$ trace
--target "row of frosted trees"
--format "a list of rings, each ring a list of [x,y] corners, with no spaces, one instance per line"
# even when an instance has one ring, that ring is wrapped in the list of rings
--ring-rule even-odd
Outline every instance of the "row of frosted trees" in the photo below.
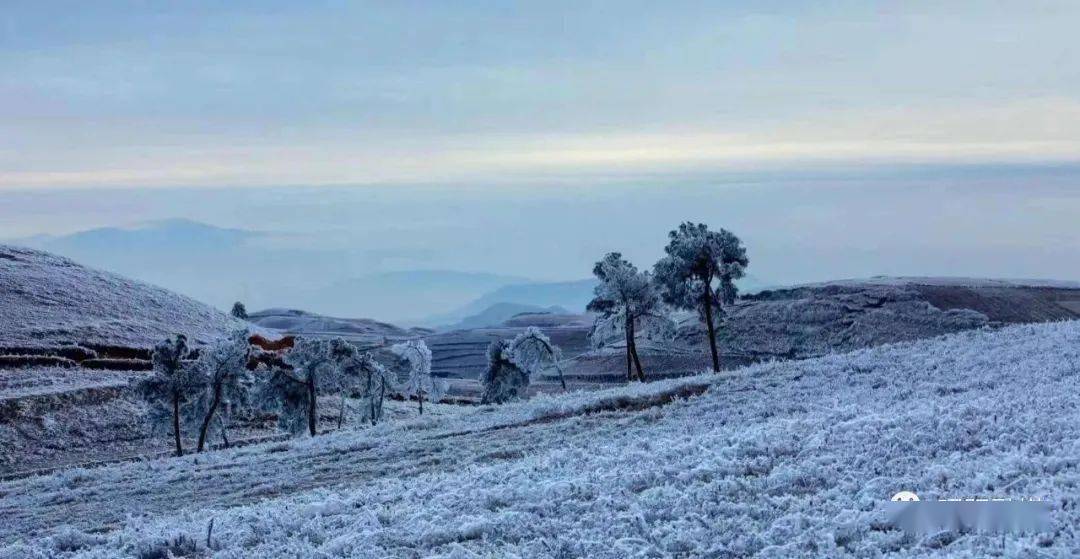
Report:
[[[393,393],[417,400],[421,415],[425,399],[438,401],[446,385],[431,374],[432,355],[423,340],[409,340],[389,347],[397,362],[393,370],[344,339],[299,339],[281,362],[258,360],[258,375],[248,368],[251,349],[245,331],[239,331],[195,353],[182,335],[159,343],[153,351],[154,373],[140,384],[156,424],[170,426],[178,456],[183,453],[183,434],[195,436],[197,453],[203,451],[211,437],[218,437],[228,446],[228,427],[237,413],[257,411],[276,412],[280,426],[293,432],[318,433],[318,403],[320,396],[337,395],[340,399],[338,428],[346,418],[348,395],[359,402],[359,419],[375,424],[382,418],[383,400]],[[617,333],[625,337],[627,379],[645,381],[645,375],[637,349],[638,332],[671,331],[670,309],[695,310],[705,325],[714,371],[720,370],[716,322],[736,297],[735,281],[744,276],[748,260],[742,242],[728,230],[710,231],[706,225],[687,222],[670,232],[665,254],[650,271],[641,271],[617,252],[606,254],[592,270],[599,281],[587,309],[598,314],[591,336],[602,341]],[[556,369],[564,390],[560,349],[538,329],[532,326],[514,338],[493,340],[487,351],[488,366],[481,376],[482,403],[501,403],[525,396],[531,378],[550,365]],[[247,315],[239,304],[233,315]]]
[[[445,385],[431,375],[431,352],[422,340],[409,340],[390,347],[398,362],[393,368],[383,365],[369,353],[342,339],[299,339],[283,360],[253,360],[246,331],[241,330],[196,352],[189,347],[185,336],[180,335],[157,344],[153,352],[153,373],[139,384],[139,389],[150,406],[150,418],[155,425],[168,426],[173,436],[176,455],[182,455],[185,435],[196,439],[196,453],[205,450],[211,438],[219,437],[225,446],[229,446],[228,429],[236,415],[263,412],[276,413],[280,427],[292,432],[307,432],[314,437],[318,432],[318,406],[320,397],[336,395],[341,399],[336,423],[339,429],[350,411],[358,415],[359,420],[375,424],[382,418],[384,399],[395,393],[418,401],[421,414],[424,399],[439,399]],[[346,409],[350,397],[360,403],[356,410]],[[249,369],[249,363],[258,363],[256,370]]]
[[[241,330],[198,351],[192,350],[183,334],[159,343],[153,350],[153,373],[139,384],[140,391],[149,404],[151,421],[158,426],[167,426],[173,437],[176,455],[184,455],[183,440],[189,436],[196,440],[195,452],[203,452],[212,438],[220,438],[224,447],[229,445],[228,428],[238,415],[265,412],[275,413],[280,427],[295,434],[306,430],[313,437],[319,432],[319,400],[325,396],[339,396],[337,427],[341,428],[350,412],[360,420],[375,424],[382,419],[384,400],[393,393],[418,402],[419,413],[423,413],[425,400],[438,401],[446,390],[445,382],[432,375],[432,353],[423,340],[407,340],[388,348],[397,361],[391,366],[384,365],[370,353],[341,338],[322,339],[300,338],[279,363],[272,359],[253,359],[246,331]],[[561,352],[538,328],[530,327],[511,340],[496,340],[489,349],[489,366],[482,380],[484,403],[500,403],[522,396],[532,376],[548,364],[559,368]],[[360,404],[348,410],[350,401]]]

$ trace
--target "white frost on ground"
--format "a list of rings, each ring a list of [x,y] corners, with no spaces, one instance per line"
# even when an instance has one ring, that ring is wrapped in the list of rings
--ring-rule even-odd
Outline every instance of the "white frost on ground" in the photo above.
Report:
[[[46,346],[84,342],[141,347],[149,347],[168,336],[183,332],[196,341],[206,342],[232,329],[248,325],[204,304],[166,290],[117,275],[82,266],[68,259],[44,252],[0,244],[0,345]]]
[[[1032,278],[1005,278],[999,279],[940,276],[875,276],[870,278],[834,280],[794,285],[777,288],[784,289],[835,286],[860,286],[869,285],[892,286],[925,285],[929,286],[978,288],[995,287],[1020,287],[1043,288],[1080,289],[1080,282],[1065,280],[1042,279]]]
[[[1077,489],[1080,473],[1080,321],[971,332],[802,361],[758,365],[737,371],[587,393],[540,397],[503,408],[482,407],[440,417],[417,418],[368,429],[203,455],[66,472],[0,483],[0,557],[160,557],[183,534],[203,556],[224,557],[733,557],[938,556],[1066,557],[1080,546]],[[1053,530],[1042,535],[998,537],[951,533],[916,539],[882,525],[882,503],[899,490],[914,490],[924,498],[976,496],[1042,497],[1053,505]],[[689,394],[706,387],[706,394],[665,404],[664,395]],[[212,518],[214,527],[207,550],[207,527]]]
[[[75,393],[92,389],[111,388],[121,389],[129,386],[133,379],[138,379],[145,373],[130,371],[91,370],[71,368],[45,367],[26,367],[28,368],[5,370],[0,374],[0,402],[38,396],[44,396],[67,393]]]

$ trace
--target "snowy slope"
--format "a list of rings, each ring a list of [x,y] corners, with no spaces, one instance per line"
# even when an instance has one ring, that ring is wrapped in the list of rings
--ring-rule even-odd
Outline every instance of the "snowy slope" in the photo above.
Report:
[[[113,274],[82,266],[68,259],[44,252],[7,245],[0,246],[0,346],[47,346],[75,343],[91,343],[140,347],[148,347],[165,337],[177,333],[185,333],[197,341],[204,341],[243,324],[206,305],[166,290]]]
[[[150,556],[183,534],[205,551],[208,523],[215,522],[210,542],[214,557],[698,557],[842,557],[847,556],[1066,557],[1080,546],[1080,510],[1076,506],[1080,466],[1080,321],[968,332],[802,361],[762,364],[732,372],[536,400],[500,408],[483,407],[439,418],[427,417],[371,429],[200,456],[111,466],[0,483],[0,557],[81,557]],[[997,537],[952,534],[916,539],[881,524],[883,503],[898,490],[914,490],[925,498],[975,496],[1043,497],[1053,505],[1053,531],[1041,535]]]

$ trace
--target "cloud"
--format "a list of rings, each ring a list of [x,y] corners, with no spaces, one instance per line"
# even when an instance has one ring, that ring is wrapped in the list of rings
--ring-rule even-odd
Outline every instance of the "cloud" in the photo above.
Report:
[[[702,3],[691,0],[661,4],[550,2],[497,7],[487,3],[374,3],[341,8],[272,3],[95,9],[64,18],[30,3],[13,7],[0,39],[0,187],[321,184],[545,180],[552,175],[588,180],[598,174],[669,173],[823,165],[940,164],[1074,161],[1080,139],[1077,74],[1063,71],[1076,56],[1075,4],[1060,1],[886,5],[845,1],[812,7],[787,3]]]
[[[1048,98],[1009,103],[958,106],[904,107],[885,110],[835,111],[760,127],[744,126],[724,132],[696,129],[637,132],[546,134],[451,134],[413,138],[398,134],[362,134],[352,138],[335,130],[322,135],[303,130],[271,141],[264,138],[229,139],[227,143],[210,135],[163,137],[148,145],[79,145],[67,153],[53,153],[35,160],[16,152],[0,153],[0,162],[24,169],[0,171],[0,187],[127,185],[149,186],[212,185],[338,184],[529,180],[557,174],[564,177],[582,176],[736,170],[752,171],[829,164],[853,165],[936,164],[1071,163],[1080,161],[1080,103],[1066,98]]]

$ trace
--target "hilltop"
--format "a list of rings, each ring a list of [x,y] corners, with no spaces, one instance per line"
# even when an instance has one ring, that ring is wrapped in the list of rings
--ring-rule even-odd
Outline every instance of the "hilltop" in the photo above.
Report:
[[[43,347],[82,344],[94,344],[147,348],[168,336],[183,332],[196,342],[205,342],[243,324],[212,307],[167,290],[118,275],[84,266],[66,258],[40,251],[8,245],[0,245],[0,339],[0,346],[22,346]]]

